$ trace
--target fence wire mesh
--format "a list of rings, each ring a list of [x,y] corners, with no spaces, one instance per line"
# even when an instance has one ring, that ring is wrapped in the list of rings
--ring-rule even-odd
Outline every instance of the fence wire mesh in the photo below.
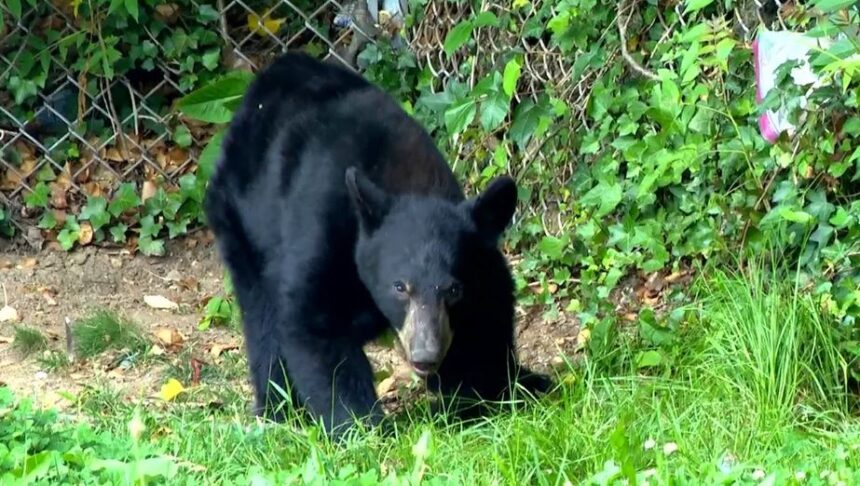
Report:
[[[106,18],[87,17],[74,9],[81,2],[24,0],[22,12],[12,12],[9,2],[0,2],[0,171],[0,202],[15,213],[13,221],[27,221],[29,216],[22,200],[39,182],[50,181],[52,208],[75,213],[87,196],[110,195],[125,181],[140,185],[155,181],[159,187],[181,186],[181,177],[196,170],[199,154],[215,130],[213,126],[181,118],[174,106],[175,101],[217,74],[233,69],[259,70],[281,52],[296,48],[355,67],[358,50],[389,29],[380,13],[369,19],[371,6],[381,10],[384,3],[376,0],[197,0],[169,0],[150,8],[154,22],[143,28],[119,24],[109,32],[98,25]],[[410,2],[416,20],[406,31],[407,43],[420,65],[427,67],[441,84],[455,77],[472,85],[490,71],[498,69],[513,49],[523,54],[523,71],[515,95],[517,102],[538,96],[549,87],[573,109],[573,122],[587,125],[584,115],[593,82],[621,58],[620,50],[608,53],[602,65],[578,71],[577,60],[543,38],[527,40],[513,32],[475,32],[474,50],[462,49],[450,54],[444,51],[445,36],[461,22],[483,11],[510,14],[526,25],[535,11],[513,9],[509,3],[444,1]],[[755,9],[756,0],[739,2],[734,14],[747,37],[756,19],[741,11]],[[544,159],[543,141],[536,139],[523,159]],[[473,147],[453,146],[452,161],[467,160]],[[629,12],[624,19],[631,32],[649,27]],[[114,5],[110,0],[92,0],[88,4]],[[398,0],[401,10],[406,13],[408,0]],[[138,39],[128,32],[132,30],[141,32]],[[68,50],[79,50],[76,59]]]
[[[119,73],[125,54],[114,48],[117,34],[104,36],[94,27],[97,20],[81,18],[71,7],[74,2],[44,1],[32,5],[24,1],[22,12],[13,12],[8,2],[0,2],[0,147],[0,202],[15,213],[14,222],[29,219],[23,199],[40,182],[51,182],[51,206],[58,210],[79,208],[86,196],[109,195],[123,182],[158,181],[159,185],[179,186],[181,176],[194,171],[200,152],[213,132],[213,128],[181,118],[173,106],[176,100],[202,84],[183,62],[195,63],[187,59],[165,59],[161,54],[180,50],[180,43],[203,42],[191,36],[192,28],[185,24],[179,9],[192,9],[213,19],[205,35],[217,38],[196,69],[223,72],[234,68],[256,71],[286,49],[301,49],[351,65],[349,42],[363,32],[358,24],[349,29],[336,26],[336,17],[350,11],[334,0],[232,0],[188,1],[156,5],[153,14],[165,28],[173,30],[169,36],[144,26],[139,42],[140,48],[157,54]],[[71,64],[68,49],[86,50],[90,43],[101,43]]]

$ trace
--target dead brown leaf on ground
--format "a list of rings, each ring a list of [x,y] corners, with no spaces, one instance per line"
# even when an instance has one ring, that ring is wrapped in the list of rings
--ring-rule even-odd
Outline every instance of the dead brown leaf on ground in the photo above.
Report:
[[[146,305],[155,309],[166,310],[174,310],[179,308],[178,304],[163,296],[159,295],[146,295],[143,299]]]
[[[165,329],[167,328],[155,331],[155,335],[161,344],[169,348],[175,348],[181,346],[185,340],[184,336],[176,329]]]

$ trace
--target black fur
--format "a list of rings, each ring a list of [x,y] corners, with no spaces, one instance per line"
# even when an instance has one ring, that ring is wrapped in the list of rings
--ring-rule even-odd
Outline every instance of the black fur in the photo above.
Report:
[[[207,190],[205,211],[223,259],[230,272],[243,317],[250,371],[255,392],[255,412],[282,418],[273,408],[282,398],[266,384],[270,381],[291,392],[292,398],[331,428],[351,423],[353,414],[377,424],[382,415],[373,386],[371,366],[361,347],[388,328],[401,325],[391,318],[402,310],[391,296],[389,275],[410,275],[419,287],[439,283],[432,279],[457,277],[463,284],[463,298],[448,309],[455,338],[437,374],[428,379],[430,386],[449,395],[460,388],[460,395],[496,399],[508,396],[510,375],[519,373],[529,377],[521,382],[531,391],[547,391],[549,379],[520,368],[514,354],[514,301],[511,275],[497,243],[514,210],[517,192],[512,179],[501,179],[477,199],[467,200],[449,167],[427,133],[383,92],[346,68],[323,63],[302,54],[288,52],[262,71],[249,89],[223,141],[221,156]]]

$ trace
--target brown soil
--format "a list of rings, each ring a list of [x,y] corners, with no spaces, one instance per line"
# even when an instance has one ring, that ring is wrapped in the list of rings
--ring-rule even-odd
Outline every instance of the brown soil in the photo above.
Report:
[[[177,330],[183,338],[183,348],[192,347],[197,354],[205,353],[213,345],[238,344],[241,353],[241,332],[218,326],[202,332],[196,329],[206,300],[222,291],[222,267],[211,243],[202,243],[193,248],[179,242],[171,242],[166,257],[152,258],[139,255],[131,256],[127,252],[89,247],[69,253],[47,249],[40,252],[13,249],[0,253],[0,281],[5,289],[7,302],[0,302],[14,308],[20,317],[18,322],[0,322],[0,385],[9,386],[16,394],[31,396],[44,405],[63,407],[66,402],[60,395],[65,392],[76,394],[84,388],[108,379],[115,389],[130,399],[138,399],[158,393],[163,375],[157,367],[139,367],[124,371],[103,359],[75,362],[70,368],[49,372],[40,364],[39,355],[22,357],[11,343],[16,325],[32,326],[49,338],[50,349],[65,350],[65,319],[75,320],[87,316],[95,309],[109,309],[138,323],[157,342],[156,333],[160,330]],[[551,322],[520,312],[519,353],[524,363],[538,370],[546,371],[559,362],[559,352],[574,352],[578,327],[572,318]],[[368,352],[376,368],[393,370],[401,361],[394,351],[370,345]],[[160,295],[180,305],[177,310],[157,310],[143,302],[146,295]]]

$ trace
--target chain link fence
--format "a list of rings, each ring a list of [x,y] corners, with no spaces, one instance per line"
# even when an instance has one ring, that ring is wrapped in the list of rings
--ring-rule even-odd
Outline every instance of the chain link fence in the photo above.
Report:
[[[91,11],[77,10],[81,2],[54,0],[32,2],[23,0],[21,12],[11,9],[12,2],[0,2],[0,191],[0,201],[20,227],[36,227],[23,201],[40,182],[49,184],[51,208],[75,214],[88,196],[109,196],[124,182],[135,182],[145,193],[148,187],[179,187],[182,176],[196,171],[198,157],[216,128],[182,118],[173,105],[177,99],[231,69],[258,70],[286,49],[299,49],[355,67],[357,54],[369,42],[383,34],[390,36],[404,24],[382,17],[383,4],[391,10],[391,1],[333,0],[169,0],[138,13],[140,22],[114,21],[114,0],[90,0]],[[515,95],[517,104],[526,98],[537,99],[548,87],[573,110],[572,122],[587,127],[585,112],[593,82],[627,54],[619,50],[607,53],[601,64],[583,69],[576,64],[581,55],[565,55],[559,47],[542,38],[526,39],[514,32],[475,30],[473,47],[448,54],[443,47],[447,35],[460,23],[485,11],[514,16],[521,26],[547,19],[532,18],[536,10],[514,9],[510,3],[446,1],[411,2],[415,22],[406,29],[406,42],[421,66],[427,67],[441,84],[454,77],[472,86],[491,70],[499,70],[514,49],[522,55],[523,67]],[[637,17],[633,2],[619,12],[619,28],[635,35],[650,27]],[[545,137],[528,147],[523,160],[541,160],[559,151],[544,149]],[[453,162],[470,159],[474,146],[454,144],[451,155]],[[758,2],[750,0],[739,3],[736,12],[748,5],[757,9]],[[405,16],[409,7],[406,0],[394,2]],[[736,22],[745,31],[738,34],[749,36],[751,30],[742,22]],[[569,176],[563,166],[559,178]]]
[[[41,181],[49,184],[52,209],[75,211],[87,196],[110,195],[121,183],[131,181],[141,185],[151,180],[164,187],[179,186],[181,177],[195,170],[198,156],[215,129],[181,118],[173,106],[177,99],[205,83],[196,73],[203,71],[212,76],[234,69],[258,70],[278,54],[288,49],[303,49],[324,58],[332,58],[352,66],[351,43],[363,30],[336,25],[337,16],[350,11],[337,1],[240,0],[188,1],[156,5],[142,27],[121,22],[110,32],[98,23],[110,20],[106,10],[112,2],[104,1],[104,8],[89,13],[89,19],[72,7],[75,2],[45,1],[32,5],[23,0],[18,13],[6,2],[0,2],[0,16],[3,20],[0,40],[0,200],[19,227],[32,227],[24,200]],[[164,55],[181,51],[182,43],[198,45],[185,57]],[[190,16],[206,20],[197,27],[188,26]],[[144,52],[131,62],[124,62],[127,55],[134,57],[135,48]],[[133,26],[141,35],[124,37]]]

